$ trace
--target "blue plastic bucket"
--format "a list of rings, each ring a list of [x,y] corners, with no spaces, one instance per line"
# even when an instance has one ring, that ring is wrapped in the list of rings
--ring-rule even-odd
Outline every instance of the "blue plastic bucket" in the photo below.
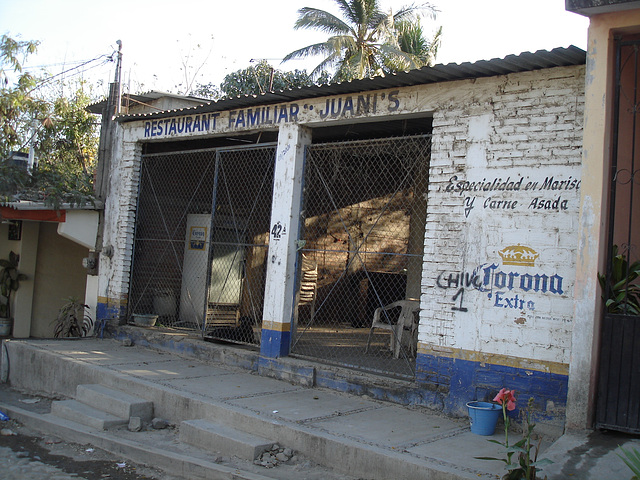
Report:
[[[502,412],[502,407],[499,405],[487,402],[474,401],[467,403],[471,425],[471,432],[478,435],[489,436],[494,434],[497,422]]]

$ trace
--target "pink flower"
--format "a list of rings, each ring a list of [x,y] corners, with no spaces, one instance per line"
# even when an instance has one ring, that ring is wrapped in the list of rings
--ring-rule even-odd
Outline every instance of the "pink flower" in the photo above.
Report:
[[[506,406],[507,410],[511,411],[516,408],[516,404],[515,391],[506,389],[507,388],[502,388],[493,400],[493,401],[498,403],[502,406],[506,401]]]

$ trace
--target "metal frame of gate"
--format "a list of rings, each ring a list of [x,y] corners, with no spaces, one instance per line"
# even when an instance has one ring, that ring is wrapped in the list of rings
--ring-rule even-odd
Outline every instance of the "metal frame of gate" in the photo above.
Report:
[[[246,344],[258,344],[262,310],[275,155],[276,149],[274,143],[248,146],[147,154],[142,156],[129,301],[129,315],[143,313],[159,315],[158,322],[162,326],[199,331],[202,337]]]
[[[638,139],[640,94],[640,36],[626,37],[615,37],[616,62],[612,152],[610,171],[610,208],[608,222],[608,249],[604,299],[611,299],[603,314],[598,376],[598,393],[596,407],[596,427],[640,434],[640,320],[640,287],[637,279],[629,276],[631,266],[640,259],[640,226],[633,209],[640,209],[640,172],[636,159],[638,152],[636,143]],[[614,256],[618,266],[613,268]]]
[[[393,327],[399,320],[401,308],[381,308],[398,301],[419,297],[423,258],[426,200],[431,144],[431,135],[414,136],[310,145],[306,148],[303,205],[303,225],[299,243],[299,284],[292,337],[292,355],[402,379],[412,379],[415,374],[418,314],[414,312],[413,323],[402,330]],[[379,308],[379,318],[390,327],[371,329],[375,311]],[[392,349],[399,331],[401,346],[397,354]]]

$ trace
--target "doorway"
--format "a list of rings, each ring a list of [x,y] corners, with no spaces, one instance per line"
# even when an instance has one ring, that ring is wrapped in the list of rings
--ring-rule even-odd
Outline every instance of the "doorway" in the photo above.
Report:
[[[142,155],[129,301],[129,315],[136,313],[158,314],[158,325],[198,332],[203,338],[257,346],[260,336],[275,156],[275,145],[267,145],[146,154]]]
[[[405,379],[412,379],[415,372],[415,348],[417,341],[417,312],[407,330],[395,328],[371,329],[375,314],[389,325],[397,325],[402,308],[383,309],[396,301],[419,300],[421,279],[431,138],[428,134],[404,137],[316,144],[307,147],[305,159],[303,225],[299,243],[300,282],[292,344],[292,354],[328,363]],[[396,340],[401,347],[395,350]]]
[[[640,36],[614,38],[616,50],[614,112],[612,134],[612,154],[610,171],[607,257],[607,269],[600,277],[605,307],[602,319],[596,410],[596,427],[632,433],[640,433],[640,318],[640,224],[637,220],[640,209],[640,171],[638,162],[640,133],[640,119],[638,107],[640,100]]]

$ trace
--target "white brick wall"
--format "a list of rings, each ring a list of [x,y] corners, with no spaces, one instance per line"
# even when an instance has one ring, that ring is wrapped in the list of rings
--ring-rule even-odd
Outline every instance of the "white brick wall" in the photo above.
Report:
[[[568,363],[571,317],[571,295],[573,287],[577,241],[575,231],[579,205],[579,191],[523,191],[527,182],[538,182],[538,188],[547,177],[576,179],[579,175],[584,83],[584,66],[557,68],[504,76],[411,87],[399,89],[400,108],[391,115],[397,118],[407,114],[433,115],[433,138],[422,288],[422,312],[419,340],[422,344],[457,348],[486,353],[504,354],[544,361]],[[122,140],[111,175],[111,195],[108,202],[104,245],[114,245],[116,251],[112,261],[102,259],[100,278],[100,295],[125,299],[128,292],[141,150],[145,127],[141,121],[123,124]],[[496,306],[496,289],[485,292],[467,285],[463,290],[437,287],[437,278],[443,272],[468,272],[495,263],[504,273],[562,275],[564,293],[560,295],[516,289],[499,293],[504,297],[518,295],[534,305],[534,309],[510,309]],[[466,192],[462,195],[445,191],[454,175],[461,181],[492,181],[498,178],[524,181],[519,191]],[[498,252],[505,247],[518,244],[528,246],[539,254],[534,267],[504,266]],[[567,210],[557,211],[534,210],[528,207],[533,199],[555,200],[559,196],[566,201]],[[492,210],[483,206],[489,197],[495,200],[518,202],[516,209]],[[319,122],[310,109],[300,111],[298,122]],[[310,100],[315,112],[324,107],[326,98]],[[218,124],[226,125],[223,111]],[[379,114],[390,116],[385,107]]]
[[[114,158],[109,175],[109,194],[105,207],[105,223],[103,245],[113,247],[114,253],[111,259],[101,255],[101,266],[99,276],[99,296],[109,298],[111,302],[126,302],[129,288],[129,273],[132,261],[133,245],[133,238],[135,227],[135,213],[140,169],[141,149],[141,143],[133,141],[124,141],[122,137],[128,137],[119,127],[117,133],[120,139],[114,152]]]
[[[478,80],[478,93],[471,104],[446,103],[435,109],[433,125],[433,144],[425,244],[425,257],[422,291],[422,311],[419,340],[422,344],[443,346],[478,352],[569,364],[572,305],[571,295],[574,282],[577,239],[575,229],[579,208],[579,190],[540,190],[545,178],[553,176],[555,180],[577,180],[580,174],[584,80],[584,68],[572,67],[546,70]],[[437,277],[444,272],[470,272],[493,264],[499,266],[494,270],[513,274],[513,289],[493,287],[490,291],[471,286],[440,288]],[[460,181],[492,183],[494,179],[522,181],[519,189],[511,191],[484,190],[453,193],[446,190],[454,175]],[[563,294],[520,289],[520,279],[525,275],[561,275]],[[534,266],[505,265],[497,252],[513,244],[531,247],[539,255]],[[567,210],[534,210],[530,204],[535,198],[555,201],[559,196]],[[518,202],[514,209],[483,208],[490,197],[495,200]],[[528,182],[538,182],[537,189],[524,191]],[[508,298],[513,305],[517,294],[518,308],[509,307]]]

